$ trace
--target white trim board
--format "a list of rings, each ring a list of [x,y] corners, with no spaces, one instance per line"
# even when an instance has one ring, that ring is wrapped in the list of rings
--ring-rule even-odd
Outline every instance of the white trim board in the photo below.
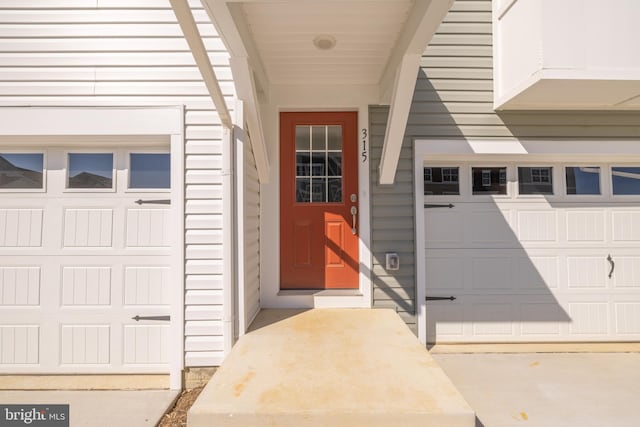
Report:
[[[44,141],[55,140],[60,141],[62,136],[82,136],[88,146],[97,139],[102,141],[106,139],[113,140],[122,135],[141,137],[162,136],[170,140],[171,152],[172,221],[176,226],[172,237],[174,250],[177,252],[172,267],[172,282],[179,284],[172,290],[171,321],[170,325],[171,335],[169,368],[171,389],[182,389],[182,370],[184,366],[184,184],[184,112],[181,106],[170,107],[123,108],[73,107],[69,108],[55,107],[5,107],[0,108],[0,140],[7,142],[14,137],[39,137]]]
[[[371,277],[372,259],[370,250],[371,244],[370,205],[370,165],[369,114],[366,98],[358,107],[334,105],[335,100],[327,100],[330,104],[321,102],[316,98],[319,105],[315,108],[297,106],[287,103],[281,106],[268,109],[266,119],[269,157],[273,160],[269,182],[261,187],[261,257],[260,275],[261,279],[260,298],[262,308],[311,308],[315,307],[332,308],[370,308],[372,304],[372,290]],[[305,291],[279,291],[280,282],[279,259],[280,254],[279,171],[279,114],[283,111],[353,111],[358,110],[358,133],[359,227],[359,256],[360,268],[357,294],[340,295],[340,292],[324,291],[313,292]],[[367,161],[362,163],[363,146],[362,135],[364,129],[367,135],[366,141]],[[322,294],[314,297],[314,293]]]

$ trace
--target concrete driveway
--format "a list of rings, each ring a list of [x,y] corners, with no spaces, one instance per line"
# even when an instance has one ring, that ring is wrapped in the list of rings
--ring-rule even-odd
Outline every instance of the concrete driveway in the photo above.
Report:
[[[524,354],[433,354],[434,359],[438,362],[477,414],[477,427],[533,426],[548,427],[601,427],[605,426],[636,427],[640,425],[640,416],[638,410],[640,391],[640,353],[528,353]]]

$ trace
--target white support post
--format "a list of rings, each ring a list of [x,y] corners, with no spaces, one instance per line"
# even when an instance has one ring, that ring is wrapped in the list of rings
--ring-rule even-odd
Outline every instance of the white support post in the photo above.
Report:
[[[235,244],[236,233],[235,226],[235,194],[233,129],[224,128],[223,132],[222,157],[223,165],[222,174],[223,196],[223,310],[223,347],[225,356],[229,354],[235,342],[235,282],[236,271]]]

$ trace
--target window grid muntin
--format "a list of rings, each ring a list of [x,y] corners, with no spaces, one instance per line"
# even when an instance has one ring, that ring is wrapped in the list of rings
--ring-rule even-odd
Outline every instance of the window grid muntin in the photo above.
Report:
[[[342,144],[344,143],[342,135],[342,128],[338,125],[297,125],[295,133],[296,137],[295,164],[295,192],[296,203],[341,203],[343,198],[343,169]],[[329,175],[329,164],[330,154],[339,155],[334,156],[332,160],[338,159],[340,163],[340,175]],[[340,149],[329,149],[329,142],[330,130],[334,131],[338,128],[339,141]],[[299,148],[298,137],[302,134],[299,132],[300,128],[308,128],[308,149],[303,148]],[[323,174],[318,174],[314,172],[314,155],[318,158],[319,153],[323,153],[323,162],[317,163],[324,166]],[[309,162],[308,165],[309,175],[303,175],[299,174],[299,170],[306,170],[307,163],[302,164],[298,163],[298,155],[308,155]],[[318,193],[322,194],[322,200],[314,200],[314,181],[319,181],[324,188]],[[308,197],[298,197],[298,183],[308,183]],[[331,189],[335,190],[330,184],[336,182],[340,179],[340,187],[338,195],[331,201],[330,192]],[[317,145],[315,137],[320,129],[324,130],[322,133],[324,141]]]

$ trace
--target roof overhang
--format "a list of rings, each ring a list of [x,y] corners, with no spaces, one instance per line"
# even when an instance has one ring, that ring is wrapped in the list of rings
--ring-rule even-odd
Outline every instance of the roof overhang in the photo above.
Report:
[[[254,148],[262,182],[266,182],[268,165],[260,105],[271,103],[271,93],[281,93],[284,87],[297,88],[303,85],[323,88],[350,87],[375,88],[374,100],[379,104],[390,104],[390,110],[380,169],[380,184],[391,184],[394,180],[420,62],[420,57],[454,0],[201,0],[231,55],[231,65],[238,96],[244,103],[249,132]],[[301,100],[308,106],[308,100]]]

